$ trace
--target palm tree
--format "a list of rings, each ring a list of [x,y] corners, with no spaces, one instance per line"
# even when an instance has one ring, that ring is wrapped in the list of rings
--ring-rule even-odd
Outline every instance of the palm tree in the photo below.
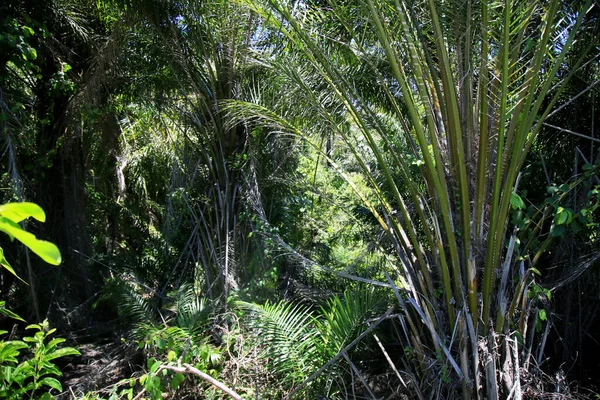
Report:
[[[556,0],[545,3],[507,0],[495,3],[481,2],[389,1],[341,2],[329,0],[326,7],[314,2],[245,1],[262,19],[262,28],[282,37],[285,45],[262,49],[265,61],[291,85],[285,88],[302,102],[308,121],[291,117],[272,105],[229,102],[230,115],[302,137],[317,149],[322,148],[312,133],[311,123],[317,122],[347,147],[376,196],[372,198],[356,188],[356,193],[387,233],[396,262],[389,265],[389,280],[401,308],[402,341],[413,349],[411,389],[450,397],[477,398],[522,397],[520,368],[532,360],[535,331],[530,324],[545,323],[545,314],[536,308],[538,292],[531,296],[536,249],[518,245],[522,230],[510,223],[511,216],[525,207],[518,191],[519,172],[542,126],[566,84],[582,64],[582,58],[573,63],[569,72],[558,76],[592,1],[573,8]],[[323,151],[331,167],[346,177],[344,167],[335,156]],[[368,74],[358,74],[360,65]],[[415,165],[420,175],[410,172]]]
[[[248,11],[229,1],[202,2],[198,1],[170,2],[141,0],[133,3],[140,36],[134,44],[153,38],[149,47],[165,72],[164,80],[157,80],[148,94],[156,97],[155,108],[162,109],[166,131],[175,132],[172,136],[176,141],[170,176],[159,179],[166,187],[164,199],[166,205],[162,219],[167,247],[172,236],[179,232],[188,236],[182,245],[180,258],[170,270],[163,271],[159,280],[164,293],[171,285],[177,286],[190,276],[205,286],[207,296],[213,299],[227,299],[229,291],[238,286],[238,274],[248,248],[246,226],[238,217],[242,209],[243,157],[248,138],[245,126],[228,124],[220,108],[220,101],[240,98],[247,64],[246,48],[256,19]],[[146,64],[143,48],[139,60],[145,70],[152,71],[152,61]],[[133,163],[127,168],[133,173]]]

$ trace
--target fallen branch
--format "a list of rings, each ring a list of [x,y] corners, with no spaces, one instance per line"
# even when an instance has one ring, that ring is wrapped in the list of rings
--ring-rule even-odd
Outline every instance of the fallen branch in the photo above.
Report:
[[[194,375],[200,378],[216,387],[236,400],[242,400],[242,397],[234,391],[222,383],[218,381],[209,375],[184,362],[183,367],[179,366],[173,366],[165,365],[161,366],[157,372],[164,369],[176,372],[190,375]]]

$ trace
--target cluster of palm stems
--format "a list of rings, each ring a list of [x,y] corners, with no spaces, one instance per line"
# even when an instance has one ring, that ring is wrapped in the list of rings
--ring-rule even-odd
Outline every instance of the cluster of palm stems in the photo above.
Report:
[[[352,156],[373,192],[368,195],[355,186],[357,194],[383,227],[391,244],[386,250],[395,256],[385,274],[386,284],[395,293],[400,307],[401,341],[414,350],[413,357],[404,363],[406,376],[401,380],[408,390],[421,398],[432,391],[466,398],[522,398],[520,371],[533,360],[535,299],[527,295],[539,246],[520,240],[521,231],[539,229],[539,219],[520,231],[509,222],[512,212],[524,207],[518,193],[519,173],[543,123],[559,99],[564,86],[585,60],[578,61],[566,74],[561,69],[591,2],[571,6],[559,1],[391,1],[342,2],[331,0],[326,5],[272,0],[242,2],[262,17],[262,29],[284,41],[280,46],[256,50],[264,63],[280,73],[291,95],[283,94],[279,103],[230,101],[226,105],[231,117],[306,139],[344,178],[348,176],[343,164],[328,152],[313,132],[324,131],[343,145]],[[302,112],[288,100],[302,98]]]
[[[541,352],[544,337],[536,344],[536,297],[529,296],[533,268],[550,239],[541,244],[528,239],[544,230],[539,220],[548,215],[544,211],[527,226],[519,230],[509,221],[512,213],[523,206],[518,193],[519,174],[546,118],[555,110],[563,89],[580,68],[598,56],[579,50],[582,58],[573,62],[571,53],[584,19],[597,2],[527,1],[418,0],[346,1],[223,0],[208,2],[170,2],[139,0],[125,8],[103,51],[144,41],[133,33],[151,31],[170,73],[164,83],[178,88],[170,91],[155,85],[153,89],[174,99],[170,107],[184,122],[176,126],[192,150],[173,162],[170,193],[178,186],[188,189],[203,187],[201,201],[183,199],[195,224],[180,258],[171,271],[162,293],[188,265],[198,266],[194,276],[204,284],[206,296],[225,299],[243,271],[244,251],[248,249],[247,226],[239,221],[243,177],[230,163],[251,140],[250,129],[264,130],[274,137],[303,138],[346,180],[379,223],[387,237],[379,249],[390,260],[382,274],[361,280],[387,288],[397,299],[400,313],[385,312],[353,340],[345,330],[326,336],[343,319],[351,326],[370,313],[349,297],[343,300],[359,312],[355,316],[334,301],[318,320],[309,317],[306,309],[275,305],[249,309],[287,328],[301,325],[302,329],[279,332],[280,336],[323,339],[318,352],[276,352],[282,358],[298,355],[294,371],[301,378],[289,395],[294,396],[347,354],[348,350],[387,319],[394,318],[401,328],[398,338],[409,351],[401,359],[389,360],[403,388],[421,399],[437,393],[450,397],[477,398],[520,398],[522,375]],[[90,93],[99,80],[108,94],[116,91],[108,78],[121,72],[99,62],[88,77]],[[346,163],[322,145],[326,140],[353,156],[353,162]],[[349,170],[361,173],[369,187],[368,193],[356,185]],[[258,187],[248,187],[248,193],[260,212],[261,198]],[[119,136],[118,126],[104,134]],[[109,166],[128,173],[124,164]],[[119,181],[119,195],[128,191]],[[247,186],[256,186],[255,179],[247,179]],[[168,203],[167,218],[175,211]],[[239,101],[249,93],[253,101]],[[572,68],[565,72],[567,56]],[[277,143],[270,155],[277,156]],[[77,100],[88,94],[84,89]]]

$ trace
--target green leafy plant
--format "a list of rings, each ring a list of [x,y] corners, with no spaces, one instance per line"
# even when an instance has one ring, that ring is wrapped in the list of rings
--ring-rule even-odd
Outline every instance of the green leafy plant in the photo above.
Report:
[[[62,338],[49,338],[57,330],[49,328],[49,322],[46,320],[40,324],[29,325],[26,329],[35,331],[33,336],[27,336],[20,340],[0,340],[0,398],[13,399],[20,399],[24,397],[35,398],[41,391],[48,390],[38,398],[45,399],[53,398],[50,392],[54,390],[61,392],[63,387],[55,377],[63,375],[53,361],[58,358],[73,355],[80,355],[79,351],[70,347],[59,348],[60,344],[66,341]],[[41,222],[45,222],[45,212],[37,205],[30,202],[0,204],[0,230],[8,235],[12,239],[16,238],[45,261],[53,265],[59,265],[61,261],[61,256],[57,247],[52,243],[38,239],[32,234],[24,230],[19,224],[26,219],[31,217]],[[4,301],[0,301],[0,313],[11,318],[22,321],[21,317],[6,308]],[[8,262],[0,247],[0,265],[20,279]],[[9,333],[6,331],[0,331],[0,336]]]
[[[231,390],[216,380],[222,369],[224,359],[222,348],[213,344],[207,332],[212,316],[212,309],[205,298],[199,295],[192,285],[186,284],[171,292],[157,304],[142,286],[131,282],[117,281],[103,298],[113,297],[118,300],[120,313],[123,318],[133,322],[132,337],[147,359],[147,369],[143,375],[122,381],[113,388],[110,399],[129,398],[140,395],[140,390],[152,399],[160,399],[164,394],[176,392],[183,382],[186,375],[194,375],[223,391]],[[206,390],[198,388],[191,390]]]
[[[588,1],[571,8],[557,0],[528,2],[507,0],[501,2],[367,1],[348,4],[334,0],[300,7],[278,0],[243,1],[263,19],[266,28],[286,41],[277,61],[269,50],[261,60],[273,67],[292,94],[282,98],[292,103],[300,98],[305,109],[303,121],[288,112],[289,104],[227,102],[231,116],[300,138],[327,158],[329,165],[352,186],[351,174],[358,169],[375,195],[369,196],[354,185],[353,189],[384,230],[391,259],[388,282],[393,286],[401,306],[402,342],[413,347],[420,360],[414,366],[415,381],[430,382],[444,378],[441,385],[427,388],[415,382],[409,389],[428,392],[424,397],[497,398],[507,396],[500,383],[501,376],[518,376],[518,361],[496,350],[512,344],[505,340],[518,330],[522,335],[535,334],[520,305],[530,278],[515,255],[516,230],[508,217],[524,208],[524,200],[517,194],[518,176],[539,132],[565,87],[583,61],[580,53],[572,68],[563,72],[563,64],[576,42],[576,36],[593,2]],[[322,149],[324,131],[351,151],[353,162],[352,171],[344,160]],[[556,222],[567,223],[569,211],[561,211]],[[516,392],[521,393],[521,381],[515,381]],[[436,296],[437,288],[442,286],[442,298]],[[488,346],[491,359],[485,359]],[[412,174],[416,165],[420,174]]]
[[[62,338],[49,338],[57,329],[50,329],[48,321],[46,319],[43,323],[29,325],[26,329],[34,331],[33,336],[25,336],[22,341],[0,341],[0,398],[9,399],[20,399],[24,397],[46,399],[53,398],[50,392],[55,389],[58,393],[62,392],[62,384],[55,378],[63,375],[54,363],[56,359],[71,355],[80,355],[79,351],[70,347],[59,347],[66,340]],[[6,335],[7,331],[0,331],[1,335]],[[40,391],[48,391],[39,396]]]

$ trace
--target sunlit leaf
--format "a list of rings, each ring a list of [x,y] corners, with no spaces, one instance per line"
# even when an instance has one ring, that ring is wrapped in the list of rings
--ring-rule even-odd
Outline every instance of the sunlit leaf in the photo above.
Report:
[[[60,252],[57,247],[57,246],[52,243],[42,240],[37,239],[35,235],[24,230],[16,223],[4,217],[0,217],[0,230],[6,233],[10,236],[17,239],[45,261],[50,264],[55,265],[59,265],[62,261]]]
[[[45,222],[46,218],[45,213],[41,207],[34,203],[26,202],[21,202],[19,203],[9,203],[0,205],[0,215],[16,223],[19,223],[27,218],[31,217],[41,222]]]
[[[62,386],[58,380],[54,378],[50,377],[46,377],[39,381],[39,382],[40,387],[42,385],[47,386],[60,392],[62,392]]]
[[[10,265],[4,256],[4,253],[2,248],[0,246],[0,266],[1,266],[7,270],[16,277],[20,280],[24,282],[16,273],[12,267]]]

